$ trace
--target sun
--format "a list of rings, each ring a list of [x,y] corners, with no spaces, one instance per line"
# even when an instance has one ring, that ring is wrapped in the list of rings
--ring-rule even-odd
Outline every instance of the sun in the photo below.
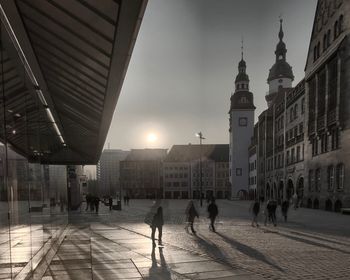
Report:
[[[148,133],[147,137],[147,141],[151,143],[152,143],[156,142],[158,138],[156,134],[152,132],[150,133]]]

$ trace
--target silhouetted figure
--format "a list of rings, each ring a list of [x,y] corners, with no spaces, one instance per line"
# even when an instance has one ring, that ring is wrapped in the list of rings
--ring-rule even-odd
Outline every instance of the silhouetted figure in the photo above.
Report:
[[[215,222],[215,220],[218,214],[218,208],[216,204],[215,203],[215,199],[213,198],[207,209],[207,210],[209,214],[210,223],[210,227],[209,228],[214,232],[216,232],[214,224]]]
[[[162,228],[164,223],[163,216],[163,211],[161,206],[159,206],[156,213],[153,217],[151,225],[150,224],[152,231],[151,235],[153,246],[155,246],[156,245],[155,240],[155,232],[157,228],[158,230],[158,244],[161,245],[162,241]]]
[[[299,203],[298,199],[299,200],[297,195],[295,192],[292,197],[293,202],[294,206],[294,210],[297,210],[298,206],[298,201]]]
[[[86,207],[85,211],[88,211],[91,201],[91,196],[92,195],[88,194],[86,196]]]
[[[111,197],[109,197],[109,210],[111,211],[113,207],[113,198]]]
[[[258,219],[258,215],[260,211],[260,202],[257,200],[252,203],[250,211],[251,211],[252,215],[252,225],[254,228],[254,223],[258,228],[259,226],[257,220]]]
[[[129,205],[130,197],[127,195],[126,198],[126,203],[128,207]]]
[[[190,201],[188,206],[186,210],[186,216],[187,224],[185,228],[187,232],[188,230],[189,225],[193,234],[196,234],[196,232],[193,227],[193,225],[195,217],[199,218],[198,212],[196,210],[193,201]]]
[[[286,200],[285,199],[282,203],[281,207],[282,215],[284,218],[285,222],[287,222],[287,218],[289,206],[289,202]]]
[[[267,206],[266,204],[267,216],[265,218],[265,224],[266,226],[267,218],[276,226],[276,217],[277,201],[273,200],[269,200],[271,201],[268,201]]]
[[[94,205],[96,213],[98,213],[99,209],[99,204],[100,200],[99,197],[94,197]]]

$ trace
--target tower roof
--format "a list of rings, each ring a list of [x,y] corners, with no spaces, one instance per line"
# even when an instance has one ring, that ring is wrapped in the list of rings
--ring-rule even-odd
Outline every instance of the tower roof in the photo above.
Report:
[[[293,80],[294,80],[294,76],[293,73],[292,68],[288,63],[286,60],[286,54],[287,52],[286,45],[283,41],[284,35],[283,28],[283,24],[282,26],[283,21],[284,20],[280,19],[280,28],[278,36],[279,37],[279,41],[276,47],[275,56],[276,54],[276,60],[275,64],[271,67],[268,78],[268,82],[269,82],[276,79],[283,78],[289,78]]]

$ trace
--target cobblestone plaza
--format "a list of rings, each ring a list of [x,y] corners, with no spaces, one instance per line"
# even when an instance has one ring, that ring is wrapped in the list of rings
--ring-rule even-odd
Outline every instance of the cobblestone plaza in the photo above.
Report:
[[[56,253],[47,258],[47,263],[39,265],[35,275],[44,279],[199,279],[345,279],[349,279],[350,267],[350,227],[347,216],[335,213],[306,209],[289,210],[289,222],[283,222],[279,210],[277,228],[270,225],[264,226],[262,212],[259,218],[261,227],[257,228],[250,225],[249,202],[218,200],[219,216],[217,223],[217,233],[209,232],[206,205],[201,208],[196,205],[201,215],[195,226],[198,235],[187,233],[184,228],[185,223],[184,210],[188,203],[184,200],[165,200],[161,202],[164,209],[165,224],[163,230],[163,238],[164,248],[152,248],[149,226],[144,223],[145,216],[153,204],[153,200],[132,200],[129,206],[123,207],[123,211],[115,211],[109,212],[108,208],[103,206],[99,214],[82,211],[70,216],[70,221]],[[0,269],[0,279],[6,279],[6,270]]]

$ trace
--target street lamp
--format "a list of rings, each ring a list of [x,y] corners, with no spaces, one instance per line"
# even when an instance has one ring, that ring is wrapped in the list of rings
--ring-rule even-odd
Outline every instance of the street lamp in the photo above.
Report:
[[[195,135],[199,138],[200,142],[200,160],[199,164],[200,174],[200,205],[202,208],[203,203],[202,194],[202,140],[204,140],[205,139],[202,134],[201,132],[200,132]]]

